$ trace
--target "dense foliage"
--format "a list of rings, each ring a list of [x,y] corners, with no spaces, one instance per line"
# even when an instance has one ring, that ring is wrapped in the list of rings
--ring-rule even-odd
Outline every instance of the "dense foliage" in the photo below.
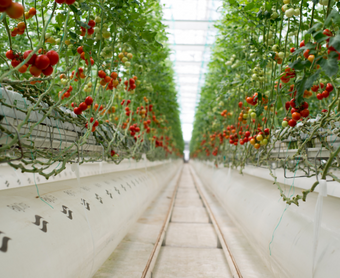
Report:
[[[150,160],[181,156],[184,146],[182,135],[172,67],[169,58],[169,50],[166,46],[165,26],[161,23],[162,11],[158,1],[115,0],[107,1],[44,0],[40,1],[27,0],[17,3],[7,0],[0,0],[0,19],[2,30],[0,34],[0,84],[3,89],[0,106],[13,109],[26,115],[22,120],[13,122],[2,110],[0,126],[1,132],[0,160],[24,171],[38,172],[47,176],[63,171],[64,166],[47,173],[43,171],[57,161],[64,163],[81,158],[81,162],[97,160],[99,158],[84,155],[81,149],[89,143],[90,138],[94,138],[94,144],[102,146],[104,152],[98,156],[118,163],[124,158],[132,158],[139,159],[144,152]],[[52,123],[51,128],[62,134],[59,128],[72,124],[77,138],[67,146],[45,148],[34,139],[41,124],[45,124],[47,119]],[[18,92],[30,105],[21,107],[11,100],[10,92]],[[36,111],[41,117],[32,123],[32,116]],[[19,163],[13,161],[19,158]]]
[[[220,30],[213,49],[213,54],[195,118],[193,137],[190,145],[192,157],[216,161],[216,165],[222,162],[242,170],[247,163],[269,168],[276,182],[276,178],[272,170],[281,167],[291,176],[319,177],[340,181],[336,174],[339,167],[339,122],[340,102],[339,95],[340,25],[339,2],[332,0],[318,0],[248,1],[228,0],[224,2],[222,19],[215,26]],[[304,191],[302,195],[286,196],[278,183],[276,183],[285,202],[298,205],[299,199],[305,200],[308,193],[313,191],[319,182],[317,180],[309,190]]]

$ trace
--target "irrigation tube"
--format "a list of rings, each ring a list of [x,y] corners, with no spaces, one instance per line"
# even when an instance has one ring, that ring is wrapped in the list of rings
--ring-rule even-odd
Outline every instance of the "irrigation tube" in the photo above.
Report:
[[[299,207],[294,205],[288,206],[283,202],[275,185],[272,180],[239,173],[239,171],[231,170],[228,176],[228,168],[215,168],[198,161],[191,162],[202,182],[211,189],[226,211],[246,237],[259,256],[273,273],[273,277],[278,278],[282,277],[295,278],[338,278],[340,271],[340,219],[339,215],[340,207],[340,198],[329,195],[324,198],[327,193],[322,190],[319,199],[323,200],[322,217],[317,218],[320,222],[318,233],[318,239],[315,257],[314,276],[311,272],[313,261],[315,211],[322,211],[316,206],[319,193],[312,193],[308,195],[307,202],[301,202]],[[314,183],[314,179],[310,181],[306,179],[306,182]],[[295,188],[296,192],[301,189]],[[319,223],[315,223],[317,228]]]
[[[37,191],[35,186],[27,186],[4,190],[0,191],[0,277],[51,278],[57,278],[92,277],[113,251],[131,227],[159,192],[174,176],[179,169],[182,162],[178,161],[144,169],[137,169],[80,178],[79,186],[76,179],[48,183],[39,185],[41,199],[37,198]]]

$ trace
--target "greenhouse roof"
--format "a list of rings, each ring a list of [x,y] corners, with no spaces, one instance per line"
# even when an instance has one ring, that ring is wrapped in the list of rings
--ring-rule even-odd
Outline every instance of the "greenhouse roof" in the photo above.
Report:
[[[190,0],[186,1],[180,0],[160,0],[163,6],[164,18],[163,23],[167,25],[167,29],[170,47],[172,51],[171,59],[173,63],[174,67],[178,93],[178,99],[180,107],[180,115],[184,140],[190,141],[194,120],[195,108],[198,103],[200,95],[200,89],[204,82],[204,78],[211,53],[211,47],[214,42],[217,30],[213,26],[215,21],[219,19],[220,15],[219,9],[222,5],[222,1],[216,0]]]

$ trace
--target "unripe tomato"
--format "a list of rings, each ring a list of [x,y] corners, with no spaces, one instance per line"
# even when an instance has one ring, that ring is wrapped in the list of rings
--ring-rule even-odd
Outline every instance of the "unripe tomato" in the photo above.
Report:
[[[309,55],[307,59],[308,59],[312,64],[315,58],[315,56],[313,55]]]
[[[262,141],[263,140],[263,136],[259,134],[259,135],[256,136],[256,140],[258,141]]]
[[[251,118],[254,119],[256,118],[256,114],[257,113],[253,112],[251,113],[250,114]]]
[[[254,146],[255,149],[259,149],[260,148],[260,144],[256,143]]]
[[[263,139],[261,142],[261,145],[267,145],[268,141],[267,139]]]
[[[284,128],[288,126],[288,122],[286,121],[282,121],[282,127],[284,127]]]

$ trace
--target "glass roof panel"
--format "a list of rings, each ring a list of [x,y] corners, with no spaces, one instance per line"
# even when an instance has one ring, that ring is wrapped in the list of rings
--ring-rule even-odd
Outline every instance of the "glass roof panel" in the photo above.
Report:
[[[183,136],[185,141],[190,141],[196,106],[199,100],[201,86],[204,84],[205,75],[210,57],[211,53],[211,47],[214,42],[217,31],[213,26],[216,20],[220,19],[220,14],[218,10],[222,4],[222,0],[159,0],[163,6],[164,17],[163,15],[163,22],[167,27],[169,42],[169,46],[171,50],[170,58],[174,65],[176,85],[178,92],[178,99],[180,107]]]

